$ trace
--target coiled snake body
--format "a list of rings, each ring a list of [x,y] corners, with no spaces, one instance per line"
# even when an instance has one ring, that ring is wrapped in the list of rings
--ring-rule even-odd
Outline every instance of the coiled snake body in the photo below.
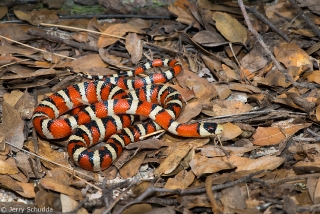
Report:
[[[120,154],[125,146],[132,142],[138,141],[141,136],[148,134],[160,129],[161,127],[176,135],[188,137],[205,137],[214,135],[222,132],[222,126],[215,123],[204,122],[189,124],[180,124],[174,120],[180,115],[182,107],[182,97],[174,88],[156,83],[163,83],[171,79],[181,71],[181,65],[175,60],[164,60],[158,59],[147,63],[131,72],[126,74],[126,76],[136,75],[152,67],[168,66],[171,68],[164,72],[148,76],[140,79],[132,80],[126,79],[122,77],[113,77],[76,84],[59,91],[42,100],[36,108],[33,117],[33,124],[37,132],[43,137],[49,139],[57,139],[69,136],[68,152],[76,164],[87,170],[96,171],[100,171],[109,167],[112,163]],[[133,115],[139,115],[151,118],[147,123],[132,125],[133,121]],[[89,104],[86,108],[80,109],[75,115],[63,118],[58,118],[63,114],[74,108],[85,105],[83,104]],[[88,148],[103,140],[107,140],[105,144],[98,150],[94,151]]]

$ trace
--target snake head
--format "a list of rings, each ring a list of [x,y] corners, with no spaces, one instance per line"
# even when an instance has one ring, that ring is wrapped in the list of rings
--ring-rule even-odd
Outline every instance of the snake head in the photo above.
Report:
[[[204,136],[209,136],[221,134],[223,131],[223,126],[219,124],[215,123],[211,123],[205,122],[206,123],[202,123],[202,125],[200,131],[201,136],[206,137]]]

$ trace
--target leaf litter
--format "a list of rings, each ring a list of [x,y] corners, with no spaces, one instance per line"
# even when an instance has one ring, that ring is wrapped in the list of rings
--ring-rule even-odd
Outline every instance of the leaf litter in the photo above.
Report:
[[[61,15],[61,5],[48,3],[45,9],[31,8],[31,10],[0,4],[0,40],[0,82],[1,121],[0,128],[0,183],[3,190],[13,191],[18,199],[2,207],[28,207],[19,201],[26,198],[36,203],[31,207],[59,212],[96,213],[149,213],[153,212],[176,213],[309,213],[318,211],[320,170],[319,123],[320,119],[319,94],[319,33],[317,29],[320,22],[318,3],[311,1],[280,0],[271,4],[253,2],[245,6],[250,16],[250,23],[246,22],[248,14],[243,12],[242,1],[214,3],[207,1],[196,2],[184,0],[173,1],[167,5],[154,5],[148,14],[143,14],[147,9],[138,2],[134,5],[119,0],[112,2],[100,1],[106,11],[126,12],[131,14],[101,14],[109,18],[106,22],[98,16],[77,18]],[[99,173],[87,172],[75,166],[68,158],[65,140],[48,141],[37,137],[32,129],[31,116],[37,101],[69,85],[87,80],[69,71],[93,75],[108,75],[135,68],[145,62],[157,58],[174,58],[181,62],[184,71],[169,83],[181,93],[186,102],[179,122],[212,121],[224,125],[224,132],[218,137],[199,139],[187,139],[167,134],[163,130],[152,136],[144,136],[143,141],[128,146],[111,168]],[[25,23],[11,23],[6,20],[10,15]],[[146,72],[158,72],[161,68]],[[133,8],[140,11],[133,14]]]

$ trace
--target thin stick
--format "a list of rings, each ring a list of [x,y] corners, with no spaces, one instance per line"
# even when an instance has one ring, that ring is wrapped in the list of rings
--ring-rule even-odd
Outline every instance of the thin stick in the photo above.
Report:
[[[16,61],[11,63],[5,64],[1,66],[0,67],[1,68],[9,66],[15,64],[26,61],[29,61],[31,59],[23,59],[25,60]]]
[[[62,28],[75,30],[89,32],[91,33],[103,35],[117,38],[122,39],[126,40],[125,39],[124,37],[123,37],[110,34],[100,32],[96,31],[94,31],[86,29],[74,27],[61,25],[52,24],[42,23],[39,25],[48,26]]]
[[[289,0],[291,4],[296,11],[300,17],[301,17],[305,20],[305,24],[310,27],[315,34],[319,37],[320,37],[320,31],[318,27],[318,26],[315,25],[313,21],[310,20],[310,19],[302,10],[297,4],[295,0]]]
[[[70,59],[74,60],[75,58],[70,57],[59,54],[54,53],[46,51],[47,50],[44,50],[30,46],[14,40],[8,38],[1,35],[0,36],[0,37],[7,40],[21,45],[29,48],[34,49],[41,52],[45,52],[46,53],[55,55],[61,57]]]
[[[257,40],[271,59],[278,70],[281,71],[286,78],[287,80],[291,82],[293,86],[306,88],[313,89],[317,87],[317,84],[305,83],[307,84],[299,83],[295,82],[292,77],[292,76],[288,74],[287,70],[283,68],[279,62],[271,52],[268,47],[263,40],[262,36],[254,29],[245,8],[244,4],[242,0],[238,0],[238,3],[242,12],[248,27],[248,28],[252,34],[256,37]]]

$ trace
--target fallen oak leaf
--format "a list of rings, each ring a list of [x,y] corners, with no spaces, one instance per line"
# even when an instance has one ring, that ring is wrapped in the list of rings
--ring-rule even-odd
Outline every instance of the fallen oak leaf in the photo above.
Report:
[[[0,161],[0,174],[17,174],[19,172],[17,168],[1,160]]]
[[[252,159],[244,157],[240,157],[236,155],[232,155],[228,157],[224,157],[221,159],[234,165],[237,167],[236,172],[243,171],[249,171],[253,172],[261,170],[273,170],[280,166],[285,160],[285,159],[281,157],[269,156],[264,156],[260,158],[256,159]]]
[[[239,21],[228,14],[227,13],[219,12],[214,12],[212,16],[212,19],[216,22],[216,26],[219,31],[225,38],[231,42],[236,43],[241,43],[245,45],[248,39],[248,35],[247,30]]]
[[[210,174],[223,170],[227,170],[234,169],[236,166],[227,162],[223,161],[222,159],[214,158],[209,158],[201,155],[200,153],[196,154],[194,158],[190,161],[190,165],[191,169],[196,176],[199,177],[203,175],[204,174],[210,173]]]
[[[252,137],[254,138],[253,144],[261,146],[275,145],[280,143],[283,139],[287,137],[286,135],[292,135],[301,129],[311,126],[311,123],[307,123],[303,124],[290,124],[286,126],[274,127],[258,127]]]
[[[72,187],[65,185],[54,179],[50,178],[42,178],[39,183],[40,183],[42,187],[46,189],[51,190],[65,194],[71,197],[76,200],[82,200],[83,198],[81,191]]]
[[[169,189],[185,189],[189,186],[191,185],[194,180],[195,176],[191,170],[189,171],[182,170],[173,178],[169,178],[166,183],[164,187],[164,188]]]

